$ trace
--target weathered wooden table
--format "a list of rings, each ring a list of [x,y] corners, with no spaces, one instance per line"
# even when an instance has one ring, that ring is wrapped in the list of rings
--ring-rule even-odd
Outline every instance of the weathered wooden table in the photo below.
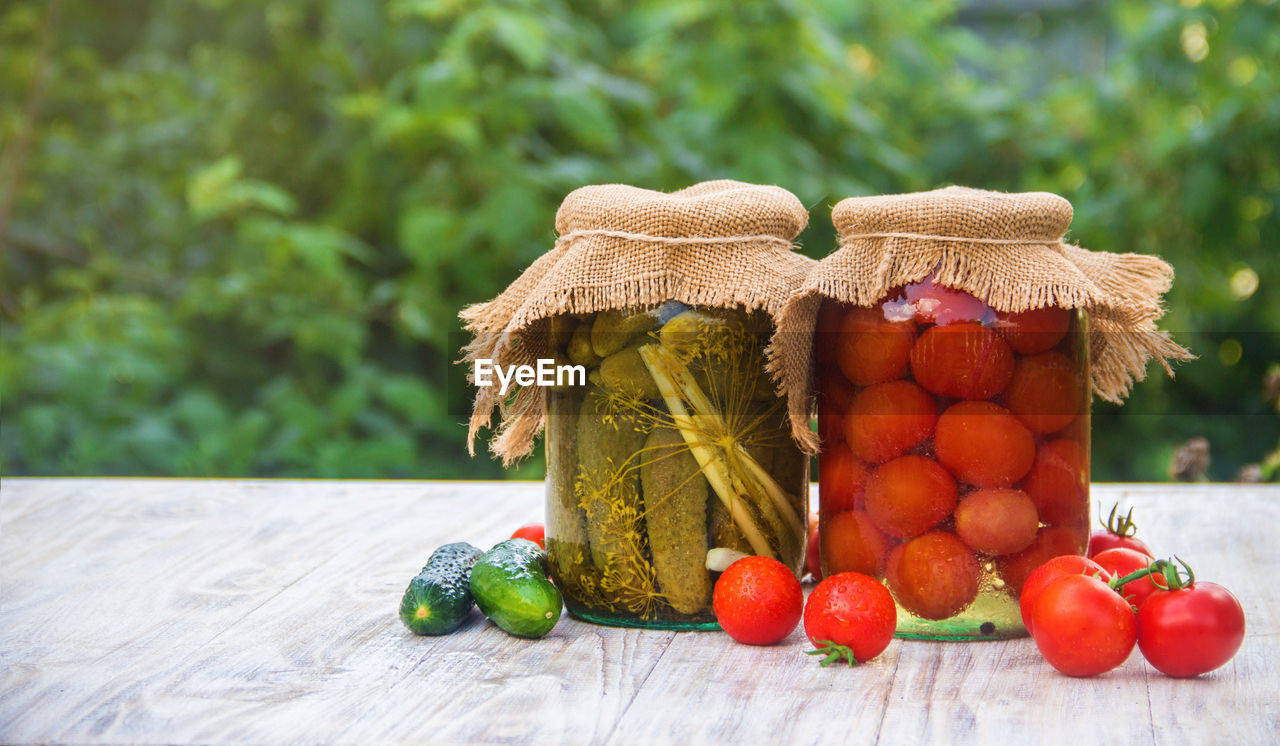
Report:
[[[566,616],[547,638],[532,641],[509,637],[478,615],[451,637],[417,638],[403,629],[395,613],[405,585],[435,546],[460,539],[488,547],[541,514],[542,486],[528,483],[347,482],[7,479],[0,485],[0,742],[141,743],[838,743],[998,742],[1003,743],[1275,743],[1280,741],[1280,551],[1280,488],[1095,485],[1094,503],[1132,505],[1148,543],[1191,561],[1202,578],[1220,580],[1242,599],[1250,627],[1240,654],[1225,668],[1196,680],[1166,679],[1135,653],[1121,669],[1091,680],[1070,679],[1053,672],[1027,639],[966,644],[894,641],[881,657],[863,666],[822,668],[808,655],[802,629],[777,646],[751,648],[717,633],[622,630],[582,624]]]

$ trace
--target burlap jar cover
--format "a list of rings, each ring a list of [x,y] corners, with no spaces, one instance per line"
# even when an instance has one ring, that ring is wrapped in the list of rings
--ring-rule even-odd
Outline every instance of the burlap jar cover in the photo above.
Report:
[[[1144,379],[1147,362],[1155,358],[1172,377],[1169,361],[1190,359],[1192,355],[1155,326],[1162,313],[1161,299],[1172,283],[1172,267],[1156,256],[1089,251],[1062,241],[1073,215],[1070,202],[1052,193],[1003,193],[959,187],[950,187],[929,192],[844,199],[833,208],[832,219],[839,235],[839,248],[817,264],[779,316],[779,326],[802,332],[778,336],[771,351],[789,397],[793,426],[807,421],[812,361],[812,333],[823,298],[869,307],[884,299],[891,290],[932,276],[941,285],[969,293],[1001,312],[1019,312],[1046,306],[1086,310],[1089,315],[1091,350],[1090,378],[1094,395],[1117,404],[1129,391],[1134,381]]]
[[[816,262],[794,252],[792,242],[807,224],[808,214],[797,198],[785,189],[717,179],[668,194],[619,184],[590,186],[570,192],[556,214],[556,244],[493,300],[464,308],[460,315],[474,340],[464,349],[464,363],[487,357],[500,366],[529,365],[548,354],[543,324],[556,315],[636,308],[672,300],[690,305],[764,310],[773,320]],[[529,453],[545,419],[545,397],[538,387],[524,387],[506,401],[495,387],[479,388],[469,426],[468,449],[473,453],[477,431],[490,425],[494,408],[499,408],[502,416],[490,449],[508,465]],[[808,436],[806,408],[801,404],[805,419],[804,435]]]

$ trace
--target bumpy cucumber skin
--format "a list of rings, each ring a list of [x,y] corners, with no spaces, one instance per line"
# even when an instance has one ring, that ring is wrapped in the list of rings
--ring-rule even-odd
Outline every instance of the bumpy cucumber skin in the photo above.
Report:
[[[470,576],[473,566],[483,554],[481,550],[464,541],[441,546],[432,553],[419,575],[413,578],[405,592],[400,606],[399,615],[405,626],[417,635],[441,635],[449,633],[460,627],[474,604],[470,589]]]
[[[503,630],[515,636],[530,638],[544,637],[558,622],[563,604],[561,593],[548,579],[546,554],[536,543],[523,539],[511,539],[500,543],[480,558],[471,571],[471,592],[481,611]]]

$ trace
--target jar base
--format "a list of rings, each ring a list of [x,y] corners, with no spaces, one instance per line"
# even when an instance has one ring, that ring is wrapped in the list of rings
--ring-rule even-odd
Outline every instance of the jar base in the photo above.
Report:
[[[719,631],[721,626],[716,622],[703,622],[664,620],[645,620],[603,615],[569,609],[568,614],[578,620],[594,624],[617,627],[644,629],[684,631]]]

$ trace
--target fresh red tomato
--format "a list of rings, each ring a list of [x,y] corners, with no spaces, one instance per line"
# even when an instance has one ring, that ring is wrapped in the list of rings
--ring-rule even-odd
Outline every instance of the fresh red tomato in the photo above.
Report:
[[[980,567],[974,552],[953,534],[943,531],[934,531],[912,539],[893,550],[886,562],[886,581],[895,598],[905,609],[924,619],[943,619],[957,614],[974,600],[979,589]]]
[[[811,519],[809,530],[805,564],[805,568],[815,582],[822,581],[820,546],[819,541],[820,537],[819,522]]]
[[[1132,652],[1137,638],[1137,626],[1134,613],[1126,601],[1100,579],[1080,574],[1069,574],[1053,579],[1040,593],[1032,610],[1033,638],[1042,655],[1055,669],[1070,676],[1085,677],[1104,673],[1122,664]]]
[[[857,572],[878,577],[882,575],[883,565],[890,548],[889,539],[878,530],[865,511],[850,510],[830,518],[823,526],[823,564],[832,575],[842,572]]]
[[[839,328],[836,361],[840,369],[851,382],[860,385],[869,385],[890,381],[901,377],[907,366],[915,336],[915,324],[911,321],[890,322],[879,309],[852,308],[843,319]]]
[[[1118,548],[1128,548],[1142,553],[1154,558],[1154,554],[1149,549],[1145,543],[1135,537],[1136,527],[1132,520],[1132,508],[1124,516],[1118,515],[1118,504],[1112,508],[1102,530],[1096,530],[1091,534],[1088,553],[1090,557],[1107,550]]]
[[[1111,575],[1093,560],[1077,555],[1062,555],[1049,560],[1034,570],[1023,584],[1019,598],[1021,616],[1028,633],[1034,635],[1034,630],[1031,612],[1043,589],[1052,581],[1064,575],[1096,575],[1104,581],[1110,581]]]
[[[523,538],[532,541],[536,543],[545,550],[545,526],[541,523],[530,523],[522,526],[513,533],[510,538]]]
[[[786,565],[770,557],[752,556],[734,561],[721,575],[713,588],[713,610],[722,629],[734,639],[747,644],[766,645],[775,643],[787,637],[800,621],[804,605],[803,591],[800,583]]]
[[[958,490],[953,477],[934,460],[918,455],[905,455],[887,462],[876,468],[867,479],[864,501],[866,512],[874,526],[890,536],[906,538],[920,535],[947,517],[956,506]]]
[[[849,662],[864,662],[877,656],[885,650],[892,638],[896,627],[896,608],[892,597],[882,584],[869,576],[851,571],[826,577],[811,593],[804,609],[804,628],[809,639],[819,649],[814,653],[829,655],[823,666],[842,657],[850,658]]]
[[[1001,577],[1010,593],[1017,596],[1031,573],[1041,565],[1055,557],[1066,555],[1082,555],[1087,540],[1082,531],[1078,532],[1068,528],[1059,526],[1041,527],[1034,541],[1029,547],[1015,554],[997,557],[997,566]]]
[[[1162,673],[1175,677],[1192,677],[1214,670],[1229,661],[1240,648],[1245,632],[1245,616],[1239,601],[1225,587],[1209,582],[1193,582],[1181,589],[1155,591],[1140,608],[1137,615],[1138,645],[1145,658]]]
[[[1091,557],[1108,550],[1119,548],[1129,549],[1144,554],[1150,558],[1154,558],[1154,555],[1145,543],[1141,540],[1131,536],[1120,536],[1108,530],[1098,529],[1091,534],[1089,545],[1089,553]]]
[[[1131,549],[1123,548],[1116,548],[1099,553],[1091,558],[1110,573],[1113,578],[1120,578],[1147,567],[1153,562],[1151,557]],[[1162,577],[1156,573],[1127,583],[1118,590],[1135,608],[1140,609],[1150,596],[1165,587]]]
[[[938,419],[934,436],[934,445],[938,460],[959,480],[980,487],[1008,487],[1028,473],[1035,459],[1036,449],[1031,432],[1006,410],[990,402],[962,401],[947,408]]]

